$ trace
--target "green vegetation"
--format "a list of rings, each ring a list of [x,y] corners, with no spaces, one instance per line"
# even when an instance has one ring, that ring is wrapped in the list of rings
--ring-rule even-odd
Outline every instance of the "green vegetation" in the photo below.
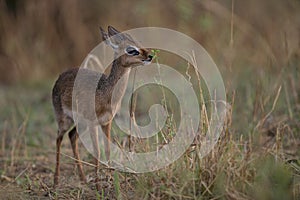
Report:
[[[240,1],[169,1],[151,1],[137,0],[125,2],[92,0],[88,1],[28,1],[15,0],[0,2],[0,70],[0,180],[0,199],[300,199],[300,45],[299,38],[300,32],[299,1],[294,0]],[[62,149],[61,182],[57,189],[53,188],[53,173],[55,165],[55,143],[57,127],[51,103],[51,89],[58,74],[68,67],[80,65],[86,54],[99,43],[98,25],[105,26],[110,24],[121,30],[142,26],[159,26],[171,28],[183,32],[197,40],[209,53],[216,62],[223,77],[226,89],[228,102],[231,106],[220,138],[213,150],[204,159],[199,156],[200,143],[196,140],[180,159],[159,171],[142,174],[132,174],[102,168],[99,174],[103,190],[96,193],[94,182],[94,168],[88,165],[83,166],[88,178],[88,184],[80,183],[73,160],[69,156],[73,156],[67,136],[63,142]],[[165,95],[172,96],[167,90],[152,87],[138,92],[136,116],[141,112],[139,104],[150,105],[154,102],[165,104],[171,114],[164,130],[158,135],[160,144],[174,136],[177,121],[176,102],[163,100]],[[193,82],[199,99],[201,99],[199,81],[205,97],[205,85],[195,73],[192,67],[181,59],[167,52],[154,50],[153,54],[160,62],[174,67]],[[92,162],[92,157],[80,143],[81,158],[87,162]],[[141,141],[134,141],[139,152],[149,150]],[[143,125],[144,121],[137,118],[137,122]]]

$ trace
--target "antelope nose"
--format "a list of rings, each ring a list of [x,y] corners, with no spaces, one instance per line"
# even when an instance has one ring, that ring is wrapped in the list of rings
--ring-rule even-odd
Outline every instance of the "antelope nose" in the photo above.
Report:
[[[150,62],[153,58],[153,55],[148,55],[148,59]]]

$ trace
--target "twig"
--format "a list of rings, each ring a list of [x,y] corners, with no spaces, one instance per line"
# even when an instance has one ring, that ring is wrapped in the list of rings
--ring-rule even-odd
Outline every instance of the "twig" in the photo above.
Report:
[[[135,125],[135,114],[134,116],[136,106],[136,102],[137,94],[134,95],[134,88],[136,76],[136,72],[137,70],[135,67],[134,72],[132,86],[131,96],[130,107],[130,125],[129,123],[130,127],[130,132],[128,136],[128,143],[129,151],[131,151],[132,150],[131,141],[132,125],[132,121],[133,121]]]
[[[274,110],[278,100],[281,90],[282,87],[281,84],[278,90],[274,101],[271,109],[263,119],[256,125],[255,130],[264,123],[267,118],[271,115]]]
[[[29,166],[28,166],[18,174],[13,181],[4,186],[3,189],[4,189],[13,183],[17,181],[16,180],[20,177],[28,170]],[[2,179],[2,176],[1,177]]]

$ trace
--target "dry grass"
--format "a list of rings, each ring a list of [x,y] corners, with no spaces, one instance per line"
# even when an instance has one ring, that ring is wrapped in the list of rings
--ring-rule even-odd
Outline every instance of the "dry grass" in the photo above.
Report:
[[[17,7],[8,8],[6,2],[15,2],[2,0],[0,4],[0,68],[4,73],[0,73],[0,177],[0,199],[7,199],[300,199],[300,86],[299,9],[299,2],[294,0],[282,1],[263,1],[255,0],[242,3],[238,1],[160,1],[135,1],[125,2],[107,1],[37,1],[32,0],[24,2],[18,1]],[[62,155],[62,182],[56,190],[52,187],[55,153],[56,126],[50,99],[51,86],[57,74],[67,67],[79,65],[87,53],[100,41],[98,35],[98,26],[111,24],[123,30],[139,26],[161,26],[175,29],[188,34],[201,43],[212,56],[218,65],[224,79],[231,108],[220,139],[210,154],[202,159],[198,156],[201,144],[196,141],[178,161],[156,172],[141,174],[132,174],[103,169],[100,178],[104,189],[97,194],[93,184],[93,169],[90,165],[84,167],[89,180],[87,185],[79,183],[73,160],[67,157],[72,154],[69,142],[65,139],[62,152],[68,156]],[[183,74],[190,77],[197,91],[202,82],[186,64],[162,53],[160,60],[176,68]],[[90,162],[92,158],[81,145],[81,154],[84,161]],[[149,93],[140,93],[150,100]],[[161,93],[160,89],[155,94]]]
[[[93,167],[86,165],[84,169],[88,175],[88,185],[80,184],[73,160],[68,157],[72,154],[69,142],[65,140],[63,146],[62,180],[60,186],[54,190],[52,182],[55,159],[55,124],[48,94],[43,91],[51,90],[49,84],[43,86],[28,86],[21,89],[12,87],[4,96],[4,104],[8,106],[2,109],[1,113],[8,112],[5,123],[1,127],[1,139],[2,147],[0,164],[1,168],[0,196],[7,199],[34,199],[38,198],[53,199],[153,199],[280,199],[296,199],[300,196],[299,161],[299,124],[291,119],[276,117],[276,110],[266,111],[265,117],[261,118],[257,126],[253,129],[248,129],[247,133],[239,135],[232,124],[232,113],[228,113],[228,119],[221,136],[217,144],[208,156],[200,158],[200,151],[201,143],[195,141],[182,157],[171,165],[153,173],[139,174],[129,174],[103,168],[100,179],[103,189],[98,195],[94,186]],[[81,152],[84,161],[91,162],[91,157],[81,145]],[[278,103],[279,89],[271,103],[276,108]],[[234,97],[232,97],[231,107],[235,109]],[[16,94],[21,95],[16,99]]]

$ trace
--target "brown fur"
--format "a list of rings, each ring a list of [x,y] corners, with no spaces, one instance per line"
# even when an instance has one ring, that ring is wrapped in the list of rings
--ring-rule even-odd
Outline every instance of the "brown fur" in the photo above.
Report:
[[[74,110],[72,104],[76,101],[76,108],[75,112],[92,122],[88,127],[92,138],[95,157],[96,182],[98,181],[97,176],[99,165],[99,161],[100,157],[98,140],[97,125],[100,125],[108,140],[110,142],[110,135],[111,123],[116,111],[118,105],[124,94],[126,88],[131,67],[144,64],[144,62],[153,60],[149,50],[141,48],[139,44],[132,39],[129,35],[121,33],[109,25],[107,34],[102,28],[101,30],[102,36],[106,43],[114,48],[115,52],[115,58],[109,75],[105,75],[88,69],[82,69],[76,68],[68,70],[62,73],[57,80],[53,88],[52,95],[52,100],[56,118],[58,125],[57,145],[56,154],[56,166],[54,178],[55,187],[58,183],[60,171],[60,147],[64,135],[70,128],[69,137],[81,180],[86,182],[86,180],[80,160],[78,149],[78,135],[76,127],[72,128],[74,124],[73,115],[69,113]],[[126,47],[133,45],[139,49],[139,55],[133,55],[125,54],[118,57],[119,54],[125,51]],[[118,88],[116,98],[112,103],[112,95],[117,83],[123,76],[121,88]],[[105,152],[107,160],[109,160],[110,151],[109,142],[105,143]],[[96,184],[98,191],[100,190],[99,184]],[[95,98],[91,98],[94,94]],[[76,93],[74,89],[76,87]]]

